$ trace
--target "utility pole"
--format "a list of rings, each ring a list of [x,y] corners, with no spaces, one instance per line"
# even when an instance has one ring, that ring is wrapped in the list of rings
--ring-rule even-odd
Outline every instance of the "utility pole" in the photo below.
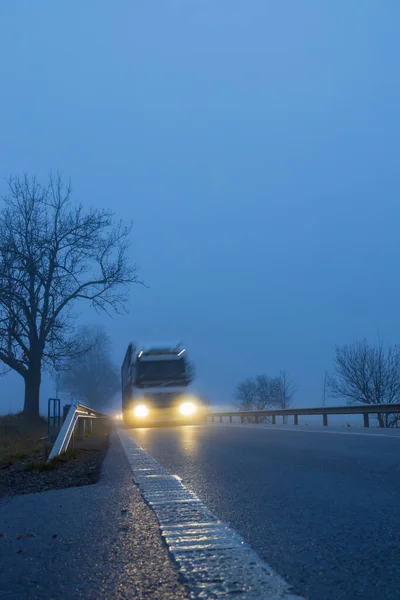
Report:
[[[326,399],[326,395],[327,379],[327,372],[325,372],[324,380],[323,393],[323,406],[325,406]]]

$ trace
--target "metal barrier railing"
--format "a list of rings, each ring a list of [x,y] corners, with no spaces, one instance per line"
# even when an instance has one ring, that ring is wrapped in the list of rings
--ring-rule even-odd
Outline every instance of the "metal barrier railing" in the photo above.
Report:
[[[78,439],[82,439],[87,426],[91,432],[93,419],[103,418],[107,418],[109,417],[79,403],[73,403],[70,407],[52,448],[47,460],[47,463],[54,458],[67,450],[73,436],[76,428],[78,429],[77,434]]]
[[[272,424],[276,424],[276,417],[280,416],[284,417],[289,416],[294,416],[294,425],[298,425],[298,417],[302,415],[321,415],[323,418],[323,425],[328,426],[328,415],[344,415],[348,414],[355,415],[363,415],[364,421],[364,427],[369,427],[369,419],[370,415],[400,413],[400,404],[394,404],[364,405],[356,405],[336,407],[300,408],[275,409],[256,411],[230,411],[207,414],[207,420],[211,418],[211,422],[215,422],[215,418],[219,418],[219,422],[223,422],[223,417],[228,417],[231,424],[233,417],[239,417],[243,424],[246,417],[252,417],[256,420],[257,417],[270,417]]]

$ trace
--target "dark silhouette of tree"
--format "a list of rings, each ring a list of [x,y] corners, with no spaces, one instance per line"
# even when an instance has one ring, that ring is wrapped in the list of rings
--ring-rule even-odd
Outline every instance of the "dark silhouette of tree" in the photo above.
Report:
[[[328,377],[327,381],[331,397],[346,398],[349,404],[361,403],[374,405],[396,403],[400,402],[400,346],[385,348],[380,340],[374,347],[365,339],[335,349],[335,374]],[[380,427],[397,427],[400,420],[400,414],[376,414],[376,417]]]
[[[266,410],[279,407],[284,409],[289,408],[295,391],[295,387],[291,381],[286,371],[282,371],[278,377],[271,377],[264,375],[260,375],[254,378],[248,378],[237,385],[236,392],[236,398],[239,410],[244,411],[257,411]],[[265,416],[260,416],[255,415],[246,417],[249,422],[264,422],[268,420]]]
[[[106,408],[108,403],[115,395],[120,388],[119,373],[111,358],[111,341],[104,328],[100,326],[82,326],[79,331],[79,336],[82,346],[87,349],[76,356],[69,359],[60,378],[60,389],[69,392],[74,400],[78,400],[92,408],[102,410]]]
[[[274,378],[273,389],[273,393],[272,393],[274,405],[282,409],[287,409],[291,406],[293,397],[296,391],[296,388],[289,376],[287,372],[283,370],[278,377]],[[287,414],[283,418],[283,422],[286,423],[287,421]]]
[[[114,221],[113,212],[93,208],[85,211],[82,206],[71,203],[71,185],[64,185],[60,176],[50,177],[47,185],[42,185],[34,178],[10,178],[8,195],[3,199],[4,205],[0,212],[0,360],[23,377],[25,384],[24,413],[39,416],[39,394],[43,367],[54,369],[79,350],[77,339],[73,337],[73,306],[87,300],[95,309],[107,312],[123,309],[129,285],[138,281],[136,266],[130,263],[128,255],[130,227]]]
[[[243,411],[248,411],[255,410],[255,405],[257,397],[257,385],[254,379],[248,378],[238,384],[236,390],[236,399],[238,403],[239,409]]]

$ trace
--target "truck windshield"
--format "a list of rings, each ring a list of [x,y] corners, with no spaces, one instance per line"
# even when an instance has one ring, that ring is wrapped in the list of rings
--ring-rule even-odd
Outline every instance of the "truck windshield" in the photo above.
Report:
[[[184,358],[176,360],[172,360],[138,361],[136,371],[136,385],[142,386],[148,384],[163,384],[168,385],[168,383],[181,382],[187,380],[186,366],[186,362]]]

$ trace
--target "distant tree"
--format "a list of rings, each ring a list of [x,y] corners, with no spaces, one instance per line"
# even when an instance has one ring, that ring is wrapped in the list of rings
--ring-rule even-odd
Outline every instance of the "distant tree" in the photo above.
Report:
[[[254,410],[266,410],[274,407],[275,401],[274,392],[275,394],[275,378],[264,375],[260,375],[255,378],[256,392],[256,401]],[[254,417],[250,417],[252,422],[269,422],[269,417],[255,415]]]
[[[85,211],[81,205],[71,204],[71,185],[64,185],[60,177],[50,177],[46,185],[42,185],[35,179],[12,177],[8,182],[9,190],[0,213],[0,360],[23,377],[25,384],[24,412],[34,416],[39,414],[39,394],[43,367],[53,369],[79,350],[73,337],[73,317],[72,306],[81,301],[89,301],[94,308],[107,312],[123,308],[129,284],[137,282],[137,270],[128,257],[130,227],[113,221],[113,212],[96,208]]]
[[[296,391],[296,388],[289,376],[287,372],[283,370],[278,377],[274,378],[273,385],[273,404],[278,407],[282,409],[287,409],[291,406],[293,397]],[[286,415],[283,418],[284,424],[286,421]]]
[[[238,404],[238,409],[242,411],[251,411],[256,410],[257,396],[257,384],[255,380],[251,378],[248,378],[238,384],[236,390],[235,396]],[[255,417],[247,417],[247,422],[253,422],[256,420]]]
[[[238,403],[239,410],[246,411],[250,411],[255,410],[256,403],[257,397],[257,384],[252,378],[248,378],[238,384],[236,390],[236,399]]]
[[[328,377],[327,381],[331,397],[346,398],[349,404],[363,403],[373,405],[396,403],[400,402],[400,346],[394,346],[386,349],[380,341],[377,345],[372,345],[365,339],[335,349],[335,373]],[[375,414],[380,427],[398,427],[400,419],[400,414]]]
[[[255,378],[255,385],[256,389],[255,398],[255,403],[254,410],[264,410],[273,405],[274,397],[273,399],[274,391],[274,382],[273,378],[268,377],[264,375],[260,375]]]
[[[288,375],[284,370],[278,377],[271,377],[264,375],[260,375],[254,378],[248,378],[237,385],[236,392],[236,398],[239,410],[244,411],[256,411],[267,410],[276,407],[285,408],[289,407],[295,392],[295,388]],[[249,422],[264,422],[268,420],[265,416],[259,416],[255,415],[246,417]]]
[[[102,326],[86,326],[79,329],[80,343],[87,349],[79,355],[69,359],[64,370],[61,374],[60,385],[61,390],[70,392],[73,398],[87,404],[92,408],[100,410],[104,409],[119,389],[119,373],[111,358],[111,340]]]
[[[207,395],[201,395],[199,396],[200,404],[203,406],[207,407],[211,407],[212,403],[212,402],[209,396]]]

